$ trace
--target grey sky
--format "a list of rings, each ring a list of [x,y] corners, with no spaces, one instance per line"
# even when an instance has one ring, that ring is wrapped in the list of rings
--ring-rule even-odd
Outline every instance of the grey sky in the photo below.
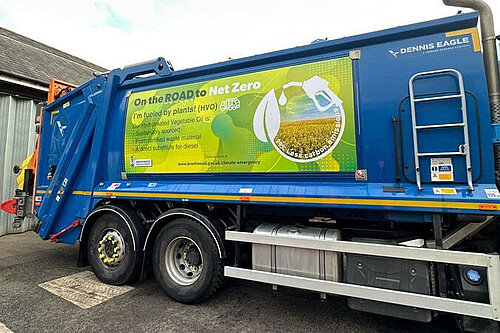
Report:
[[[65,1],[43,0],[5,0],[0,3],[0,26],[4,27],[110,69],[162,56],[171,61],[176,69],[190,67],[252,55],[310,43],[314,39],[327,37],[331,39],[453,15],[457,12],[458,8],[444,6],[440,0],[378,0],[340,1],[310,0],[306,1],[262,0],[243,1],[231,0],[151,0]],[[500,28],[500,1],[488,0],[495,16],[497,35]]]

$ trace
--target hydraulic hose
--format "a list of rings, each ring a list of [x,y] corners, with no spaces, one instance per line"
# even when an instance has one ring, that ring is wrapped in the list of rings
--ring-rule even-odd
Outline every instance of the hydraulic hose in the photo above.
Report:
[[[489,95],[491,124],[500,124],[500,83],[495,33],[493,17],[492,11],[486,2],[481,0],[443,0],[443,4],[450,6],[470,8],[478,11],[480,19],[481,35],[483,50],[483,58],[486,74]],[[496,186],[500,188],[500,144],[494,145],[495,171]]]

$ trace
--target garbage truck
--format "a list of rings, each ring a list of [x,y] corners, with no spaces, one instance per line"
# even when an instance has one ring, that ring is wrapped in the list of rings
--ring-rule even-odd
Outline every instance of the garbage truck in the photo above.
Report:
[[[343,295],[352,309],[429,323],[438,313],[451,313],[465,331],[495,331],[500,321],[500,191],[500,87],[496,42],[491,9],[481,0],[443,0],[446,5],[473,8],[472,12],[334,40],[319,40],[308,45],[182,70],[174,70],[171,63],[161,58],[102,73],[42,108],[35,168],[25,170],[24,184],[9,205],[18,222],[32,214],[38,222],[35,230],[42,239],[68,244],[79,243],[79,265],[89,265],[101,281],[118,286],[152,273],[168,297],[187,304],[202,302],[215,293],[227,277],[311,291],[324,299],[330,295]]]

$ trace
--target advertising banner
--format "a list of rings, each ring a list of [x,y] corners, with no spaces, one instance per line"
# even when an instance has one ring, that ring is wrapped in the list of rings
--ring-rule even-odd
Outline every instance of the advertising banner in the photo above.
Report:
[[[347,57],[339,58],[279,68],[148,91],[134,92],[128,97],[125,130],[125,145],[124,149],[125,169],[126,173],[169,173],[290,172],[353,172],[357,168],[352,65],[352,60]]]

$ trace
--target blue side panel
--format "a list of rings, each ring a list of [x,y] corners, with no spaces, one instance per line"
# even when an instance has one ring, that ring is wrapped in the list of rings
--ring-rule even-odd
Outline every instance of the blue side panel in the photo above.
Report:
[[[470,33],[447,38],[445,32],[417,38],[399,40],[363,48],[359,79],[362,143],[364,158],[367,162],[365,168],[372,171],[369,175],[369,180],[375,182],[387,182],[395,179],[395,155],[388,150],[394,145],[391,117],[400,118],[402,132],[403,170],[407,177],[406,181],[415,182],[415,172],[409,101],[408,83],[411,76],[420,72],[451,68],[460,71],[464,78],[464,84],[467,91],[467,104],[470,142],[472,157],[472,166],[475,182],[494,184],[493,167],[489,108],[487,91],[481,52],[475,51]],[[417,106],[417,123],[421,125],[461,122],[461,112],[459,99],[422,103]],[[422,131],[419,135],[419,149],[424,152],[457,151],[459,144],[463,143],[462,128],[448,128],[447,129]],[[415,83],[416,94],[430,94],[440,92],[458,92],[457,81],[448,76]],[[465,164],[464,157],[456,157],[454,161],[456,180],[461,183],[465,182]],[[422,179],[430,182],[429,167],[429,157],[421,161]],[[422,50],[401,54],[402,49],[410,49],[421,46]],[[481,161],[480,154],[489,158],[489,162]],[[444,46],[454,42],[455,46]],[[463,44],[464,38],[469,42]],[[424,48],[431,45],[431,49]]]
[[[396,184],[378,183],[355,183],[351,182],[339,183],[301,182],[292,181],[284,183],[257,181],[187,181],[151,182],[150,181],[126,181],[106,182],[94,188],[94,197],[104,199],[117,199],[160,200],[191,202],[216,202],[291,206],[343,208],[341,209],[359,209],[430,212],[437,213],[478,213],[481,204],[498,204],[498,199],[487,198],[484,190],[492,187],[489,185],[478,185],[475,193],[468,191],[465,186],[457,187],[455,195],[436,195],[431,188],[420,192],[415,186],[406,187],[404,192],[400,193],[384,191],[384,187]],[[488,215],[499,215],[499,211],[488,211]]]

